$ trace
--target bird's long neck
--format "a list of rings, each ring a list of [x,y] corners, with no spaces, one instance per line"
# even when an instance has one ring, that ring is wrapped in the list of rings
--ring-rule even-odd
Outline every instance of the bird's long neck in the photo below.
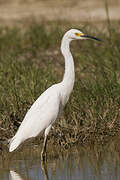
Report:
[[[61,51],[65,59],[65,72],[63,78],[62,83],[64,90],[64,95],[65,93],[67,97],[68,96],[69,99],[69,96],[73,88],[74,83],[75,79],[74,64],[72,54],[71,55],[69,44],[70,46],[70,42],[67,38],[66,40],[66,37],[63,37],[61,45]]]

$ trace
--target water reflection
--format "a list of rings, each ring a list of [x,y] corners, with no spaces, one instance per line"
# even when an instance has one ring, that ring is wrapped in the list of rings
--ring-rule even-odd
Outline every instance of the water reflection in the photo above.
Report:
[[[12,180],[24,180],[24,178],[20,177],[20,175],[14,171],[10,171],[10,174],[9,179]]]
[[[3,153],[0,157],[0,180],[57,180],[66,179],[77,180],[113,180],[120,180],[120,140],[114,140],[109,144],[97,146],[89,147],[90,146],[82,147],[81,146],[72,148],[71,151],[63,151],[65,150],[58,151],[58,149],[53,149],[53,147],[49,149],[48,160],[47,165],[41,164],[40,155],[41,149],[38,147],[34,147],[34,149],[27,148],[20,152],[13,153],[12,155],[8,153]]]
[[[19,173],[12,170],[11,169],[9,176],[9,180],[25,180],[25,177],[21,176]],[[41,167],[43,172],[44,178],[44,180],[49,180],[47,168],[47,164],[45,163],[41,163]]]
[[[47,168],[47,164],[42,162],[41,163],[41,167],[43,171],[44,175],[44,178],[45,180],[49,180]]]

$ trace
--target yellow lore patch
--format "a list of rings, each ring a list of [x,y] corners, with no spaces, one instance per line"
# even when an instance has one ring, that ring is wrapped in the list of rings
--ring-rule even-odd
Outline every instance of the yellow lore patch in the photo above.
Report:
[[[82,33],[75,33],[76,36],[80,36],[78,37],[85,35]]]

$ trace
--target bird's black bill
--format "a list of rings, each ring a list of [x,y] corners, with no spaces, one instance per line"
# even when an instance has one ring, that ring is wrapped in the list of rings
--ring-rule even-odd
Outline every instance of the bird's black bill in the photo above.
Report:
[[[89,39],[97,40],[98,41],[103,41],[95,37],[87,35],[86,35],[81,36]]]

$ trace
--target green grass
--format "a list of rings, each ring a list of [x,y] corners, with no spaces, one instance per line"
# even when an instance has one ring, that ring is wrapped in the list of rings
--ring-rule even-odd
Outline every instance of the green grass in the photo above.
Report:
[[[76,79],[74,89],[63,115],[60,120],[55,123],[54,128],[50,133],[50,139],[52,139],[54,143],[59,144],[66,148],[76,143],[97,143],[106,142],[110,136],[118,135],[120,127],[120,63],[120,44],[119,39],[120,33],[118,28],[120,24],[120,22],[115,22],[117,23],[111,26],[110,35],[102,32],[92,26],[83,25],[84,32],[103,39],[103,43],[87,40],[85,41],[73,42],[71,49],[74,57],[76,73]],[[52,24],[47,26],[34,23],[24,30],[24,31],[19,28],[10,28],[6,27],[0,28],[0,134],[1,132],[0,139],[4,139],[12,137],[17,130],[27,111],[31,105],[39,96],[42,92],[54,83],[59,82],[62,78],[64,67],[64,62],[60,53],[59,53],[61,38],[65,31],[58,25]]]

